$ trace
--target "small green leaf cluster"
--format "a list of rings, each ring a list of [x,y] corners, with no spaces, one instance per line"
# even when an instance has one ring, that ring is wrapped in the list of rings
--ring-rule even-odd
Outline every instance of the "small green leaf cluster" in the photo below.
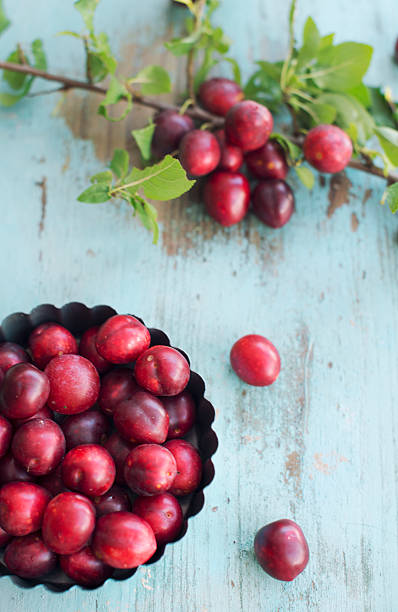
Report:
[[[4,70],[2,78],[12,92],[0,92],[0,104],[8,107],[15,104],[29,93],[35,78],[34,76],[8,70]],[[39,39],[35,39],[31,44],[30,53],[25,52],[19,44],[9,55],[6,61],[22,65],[28,65],[40,70],[46,70],[47,66],[46,56],[43,47],[43,42]],[[0,3],[0,34],[7,26],[5,21],[3,21],[4,11],[3,13]],[[2,29],[1,23],[4,24]]]

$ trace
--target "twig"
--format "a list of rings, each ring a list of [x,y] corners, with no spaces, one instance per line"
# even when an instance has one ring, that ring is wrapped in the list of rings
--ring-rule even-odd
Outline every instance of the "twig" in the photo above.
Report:
[[[186,69],[187,77],[187,84],[188,94],[195,104],[195,88],[194,84],[195,60],[195,45],[190,50],[187,57],[187,65]],[[206,4],[206,0],[198,0],[194,13],[195,17],[195,23],[193,33],[197,33],[200,28],[202,23],[204,9]]]

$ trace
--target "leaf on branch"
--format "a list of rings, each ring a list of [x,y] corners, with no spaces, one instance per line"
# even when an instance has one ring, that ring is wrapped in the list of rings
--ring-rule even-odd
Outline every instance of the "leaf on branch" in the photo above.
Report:
[[[120,82],[116,77],[112,76],[109,85],[105,98],[98,108],[98,113],[110,121],[115,122],[123,120],[131,110],[133,105],[132,96],[123,83]],[[125,109],[119,117],[111,117],[108,112],[108,107],[113,105],[125,99],[126,104]]]
[[[113,178],[112,172],[110,170],[106,170],[98,173],[94,175],[90,178],[91,183],[105,183],[109,185],[111,185]]]
[[[233,79],[239,85],[241,85],[241,71],[238,63],[234,58],[228,57],[224,57],[223,60],[224,61],[228,62],[231,66],[232,67]]]
[[[20,90],[23,86],[28,77],[26,74],[15,72],[8,70],[3,70],[2,79],[14,90]],[[22,64],[23,60],[21,56],[21,52],[17,49],[16,49],[7,57],[6,61],[11,63]]]
[[[306,187],[311,190],[312,189],[314,185],[315,179],[313,172],[308,168],[304,166],[295,166],[295,168],[294,168],[296,172],[298,177],[305,187]]]
[[[95,50],[96,54],[103,64],[107,69],[109,73],[113,75],[115,73],[117,66],[117,61],[113,54],[109,44],[109,40],[107,35],[103,31],[97,35],[91,35],[91,40]]]
[[[106,202],[111,199],[109,183],[105,182],[100,182],[94,184],[88,188],[77,197],[78,201],[86,203],[93,203],[93,204]]]
[[[394,167],[398,167],[398,131],[393,129],[389,127],[378,127],[375,131],[381,146],[388,159]]]
[[[112,160],[111,159],[110,166],[111,170],[113,171],[117,178],[122,179],[125,177],[128,171],[129,163],[129,156],[127,151],[123,149],[115,149]]]
[[[293,143],[289,138],[284,135],[280,133],[272,133],[270,136],[270,140],[276,140],[284,150],[287,155],[288,159],[289,165],[296,165],[301,159],[303,155],[302,149]]]
[[[175,38],[165,43],[165,47],[175,56],[181,56],[189,53],[198,41],[201,35],[201,31],[195,31],[188,35],[189,36]]]
[[[151,157],[151,148],[152,140],[155,128],[155,124],[151,122],[146,126],[142,129],[132,130],[132,135],[136,142],[141,154],[143,160],[148,161]]]
[[[68,30],[64,30],[57,33],[56,36],[70,36],[76,38],[81,39],[82,35],[73,31]]]
[[[297,60],[297,69],[301,69],[315,58],[319,49],[321,43],[321,39],[319,31],[314,21],[311,17],[308,17],[303,30],[303,44],[298,53]]]
[[[156,65],[149,65],[143,69],[133,78],[129,79],[129,83],[141,83],[141,91],[143,95],[156,95],[164,93],[169,93],[171,90],[171,82],[169,74],[163,67]]]
[[[142,224],[150,231],[153,233],[153,242],[155,245],[158,241],[159,234],[159,230],[157,222],[157,216],[158,214],[156,208],[142,197],[135,194],[136,195],[131,196],[129,200],[135,211],[138,215]]]
[[[178,197],[189,190],[196,181],[187,179],[185,171],[178,160],[168,155],[159,162],[142,170],[134,167],[125,180],[127,185],[129,185],[129,192],[134,193],[141,189],[147,198],[162,201],[173,199]]]
[[[314,80],[320,88],[335,91],[348,91],[361,84],[362,80],[368,69],[374,49],[370,46],[365,44],[352,42],[346,42],[335,46],[329,46],[324,49],[318,54],[317,61],[319,68],[314,68]]]
[[[34,66],[35,68],[43,71],[47,70],[47,60],[45,52],[44,53],[43,43],[41,39],[36,39],[31,43],[31,48],[34,60]]]
[[[0,0],[0,34],[6,30],[9,26],[11,22],[10,22],[5,13],[3,6],[3,0]]]
[[[278,62],[274,64],[267,62],[257,62],[260,66],[260,70],[256,71],[249,80],[244,88],[245,97],[254,100],[267,106],[271,111],[275,111],[279,110],[283,100],[282,92],[280,84],[280,79],[282,66],[282,62]]]
[[[88,30],[91,32],[93,31],[94,27],[93,23],[95,11],[97,7],[99,0],[79,0],[74,3],[75,8],[79,11]]]
[[[390,208],[391,211],[394,215],[398,210],[398,183],[395,183],[387,188],[383,196],[382,203],[386,202]]]
[[[369,138],[373,135],[374,129],[374,123],[372,118],[360,102],[355,98],[348,94],[340,93],[324,93],[317,98],[320,102],[328,104],[334,107],[336,111],[336,124],[343,129],[347,130],[351,125],[355,125],[357,130],[357,138],[359,143],[364,145]]]
[[[87,62],[89,73],[91,77],[93,83],[98,83],[105,79],[109,71],[102,60],[97,53],[88,50],[87,57]]]
[[[389,103],[386,97],[380,88],[370,87],[369,89],[371,101],[371,106],[370,111],[375,121],[376,125],[383,126],[387,126],[392,128],[397,127],[398,122],[394,117],[394,111],[392,107]]]

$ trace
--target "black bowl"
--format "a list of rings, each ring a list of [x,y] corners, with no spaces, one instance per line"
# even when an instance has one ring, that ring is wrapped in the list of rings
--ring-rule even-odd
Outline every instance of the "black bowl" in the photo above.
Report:
[[[8,341],[15,342],[26,347],[31,331],[40,324],[47,322],[57,322],[61,324],[78,337],[88,328],[102,323],[110,317],[118,313],[109,306],[102,305],[89,308],[81,303],[73,302],[64,305],[61,309],[49,304],[42,304],[33,309],[30,314],[20,313],[15,313],[5,318],[0,327],[0,342]],[[217,436],[212,429],[215,413],[213,406],[204,396],[205,390],[205,384],[202,378],[196,373],[191,371],[191,375],[187,388],[195,399],[197,414],[194,427],[186,438],[198,448],[202,459],[203,467],[203,474],[200,486],[195,492],[179,499],[183,510],[184,518],[184,525],[177,541],[185,535],[188,525],[188,519],[201,511],[204,505],[204,494],[203,489],[214,479],[214,468],[211,458],[217,449],[218,443]],[[14,583],[23,588],[31,588],[37,585],[43,585],[51,591],[62,592],[77,585],[58,568],[42,580],[33,580],[23,579],[11,574],[5,565],[0,554],[0,575],[9,576]],[[151,336],[151,345],[170,345],[169,337],[162,331],[154,328],[149,328]],[[125,570],[116,570],[109,580],[123,580],[129,578],[135,573],[137,569]],[[157,562],[163,555],[167,545],[159,546],[155,554],[145,565]],[[189,361],[189,357],[181,349],[177,349],[183,354]]]

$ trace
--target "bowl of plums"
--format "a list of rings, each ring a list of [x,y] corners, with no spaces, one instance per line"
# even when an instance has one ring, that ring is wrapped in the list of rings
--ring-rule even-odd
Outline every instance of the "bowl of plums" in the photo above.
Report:
[[[198,513],[204,505],[204,489],[215,476],[211,458],[217,448],[217,438],[212,428],[214,409],[204,396],[205,386],[203,379],[190,369],[189,359],[183,350],[172,347],[166,334],[161,330],[147,327],[138,316],[119,314],[109,306],[88,307],[75,301],[60,308],[47,304],[36,307],[30,314],[16,313],[6,317],[0,328],[0,574],[9,576],[18,586],[29,587],[41,584],[54,591],[64,591],[75,585],[90,589],[99,587],[108,579],[122,580],[131,577],[140,565],[154,563],[163,556],[166,545],[178,540],[185,535],[189,518]]]

